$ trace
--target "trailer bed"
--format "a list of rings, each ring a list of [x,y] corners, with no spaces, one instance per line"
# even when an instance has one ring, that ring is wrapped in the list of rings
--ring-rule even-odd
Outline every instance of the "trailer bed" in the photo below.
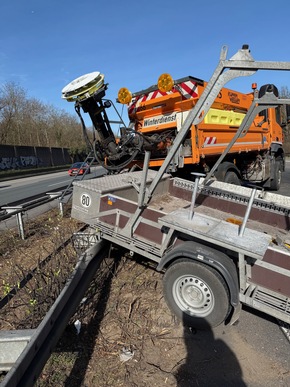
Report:
[[[205,186],[201,182],[196,199],[192,206],[194,182],[164,175],[148,205],[142,208],[141,191],[143,175],[141,171],[117,175],[111,175],[87,181],[75,182],[72,209],[72,216],[92,226],[93,232],[98,234],[99,238],[104,239],[157,263],[157,270],[167,253],[185,241],[193,241],[210,247],[226,254],[235,264],[239,273],[240,301],[272,315],[290,324],[290,270],[289,225],[290,199],[277,194],[256,192],[254,200],[250,203],[250,197],[254,194],[251,188],[235,186],[210,180]],[[145,195],[157,172],[149,170],[143,194]],[[241,234],[241,230],[247,211],[249,216]]]
[[[290,200],[280,195],[270,194],[269,198],[263,199],[258,192],[249,216],[243,235],[238,234],[246,212],[252,190],[248,188],[224,184],[225,188],[223,192],[221,183],[213,181],[207,183],[205,187],[201,186],[194,206],[192,219],[189,220],[193,186],[193,182],[177,178],[173,178],[169,175],[164,175],[151,201],[140,217],[137,228],[131,236],[157,246],[163,243],[162,227],[169,227],[197,238],[206,239],[228,247],[235,251],[244,253],[252,257],[259,258],[263,257],[268,246],[275,245],[288,253],[289,221]],[[106,176],[101,178],[78,182],[74,182],[74,196],[72,212],[72,216],[100,228],[103,224],[124,236],[128,235],[126,228],[129,219],[138,207],[138,190],[142,176],[142,171]],[[155,177],[156,171],[149,170],[146,184],[149,185]],[[81,205],[84,196],[89,198],[89,205]]]
[[[198,204],[198,197],[197,199],[197,203],[194,209],[194,215],[190,224],[195,221],[196,227],[200,227],[204,222],[208,221],[213,223],[215,227],[220,226],[226,230],[229,231],[234,234],[238,234],[237,227],[242,224],[243,220],[243,216],[237,215],[201,204]],[[176,222],[179,217],[182,224],[182,219],[187,223],[187,227],[189,227],[188,220],[189,215],[187,210],[190,208],[190,201],[165,193],[154,197],[150,203],[150,208],[162,211],[167,214],[162,221]],[[249,236],[250,240],[257,238],[255,231],[265,234],[268,241],[268,243],[281,244],[281,241],[290,241],[289,231],[283,229],[277,228],[276,224],[267,224],[257,220],[254,220],[250,218],[247,223],[247,227],[245,231],[245,236]],[[224,226],[225,222],[231,224],[236,225],[236,227]],[[200,224],[197,218],[202,219],[199,217],[204,217],[204,221],[200,220]],[[254,231],[250,237],[251,231]],[[284,201],[283,197],[281,196],[282,200]],[[283,248],[287,249],[284,245]]]

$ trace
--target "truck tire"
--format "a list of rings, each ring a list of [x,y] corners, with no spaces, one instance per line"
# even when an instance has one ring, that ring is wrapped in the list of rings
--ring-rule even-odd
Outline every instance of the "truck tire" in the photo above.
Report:
[[[163,286],[164,296],[167,303],[172,312],[182,321],[184,325],[194,327],[200,329],[207,329],[215,327],[224,322],[230,311],[229,292],[228,288],[222,276],[213,268],[204,264],[188,259],[179,259],[166,269],[163,280]]]
[[[240,185],[241,185],[241,182],[239,178],[236,173],[232,171],[228,171],[225,176],[224,181],[225,182],[229,184]]]
[[[282,177],[282,169],[281,162],[278,160],[276,160],[274,167],[274,178],[271,180],[270,187],[271,190],[277,191],[280,189]]]

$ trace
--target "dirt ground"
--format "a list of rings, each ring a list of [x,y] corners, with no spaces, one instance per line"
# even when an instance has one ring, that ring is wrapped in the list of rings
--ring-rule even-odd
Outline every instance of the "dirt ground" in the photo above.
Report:
[[[282,363],[274,356],[255,344],[250,342],[240,334],[240,330],[235,326],[226,327],[222,326],[212,331],[197,331],[183,327],[182,323],[177,321],[168,309],[162,295],[162,276],[146,265],[121,257],[118,263],[110,258],[105,263],[105,271],[97,276],[84,304],[77,313],[63,336],[55,353],[51,358],[39,381],[39,385],[52,386],[56,384],[66,386],[111,386],[134,387],[169,386],[187,387],[192,386],[290,386],[289,362]],[[60,368],[60,374],[56,373],[57,366],[63,357],[70,356],[71,368]],[[78,335],[73,323],[76,319],[82,322],[81,330]],[[65,373],[65,379],[61,378]]]
[[[124,252],[112,249],[108,258],[104,260],[82,302],[62,336],[36,384],[37,387],[60,386],[106,387],[104,386],[129,387],[174,386],[178,387],[201,386],[249,386],[253,387],[290,386],[290,351],[281,332],[277,332],[276,324],[249,313],[251,326],[245,327],[243,323],[233,326],[221,326],[213,330],[205,331],[184,328],[182,322],[177,321],[168,309],[162,294],[162,274],[156,272],[149,262],[138,257],[126,257]],[[67,228],[68,219],[57,220],[57,226],[50,220],[47,228],[35,227],[42,230],[37,242],[37,232],[23,243],[15,238],[14,245],[2,250],[1,265],[5,268],[5,261],[10,260],[29,249],[29,257],[37,255],[40,246],[51,230],[54,241],[56,228]],[[262,332],[260,337],[254,328],[258,320]],[[267,336],[269,331],[276,345],[274,349]],[[251,331],[251,337],[244,334],[245,330]],[[75,326],[77,321],[80,327],[79,334]],[[2,315],[2,319],[8,318]]]

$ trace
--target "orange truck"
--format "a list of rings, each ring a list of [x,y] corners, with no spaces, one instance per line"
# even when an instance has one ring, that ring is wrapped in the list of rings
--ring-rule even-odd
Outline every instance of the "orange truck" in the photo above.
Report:
[[[275,190],[279,189],[281,181],[281,174],[284,169],[283,135],[281,117],[281,106],[264,109],[255,117],[246,133],[235,141],[223,161],[215,172],[216,179],[227,182],[238,184],[242,182],[260,183],[264,186]],[[135,131],[141,133],[144,137],[155,140],[153,145],[147,144],[147,149],[151,149],[150,167],[160,167],[178,132],[182,126],[189,112],[193,108],[205,89],[207,82],[190,76],[174,81],[170,91],[161,91],[157,85],[132,95],[132,99],[128,105],[128,114]],[[182,174],[193,171],[208,172],[226,148],[241,125],[253,101],[256,88],[253,84],[253,92],[246,94],[226,88],[222,88],[203,120],[197,125],[192,125],[187,135],[169,166],[170,172],[176,172]],[[272,85],[266,85],[258,92],[260,96],[269,90],[278,96],[277,88]],[[158,84],[162,83],[161,77]]]
[[[190,172],[212,173],[217,180],[235,184],[254,184],[277,191],[280,187],[282,173],[285,166],[283,146],[283,134],[281,117],[282,105],[278,103],[279,98],[277,89],[273,84],[264,85],[259,90],[252,84],[252,90],[247,94],[221,87],[218,92],[211,91],[212,99],[199,113],[199,118],[187,124],[191,113],[202,101],[203,92],[211,83],[190,76],[174,81],[169,74],[163,74],[159,79],[157,84],[139,92],[131,94],[127,88],[121,88],[118,94],[118,101],[128,106],[129,125],[125,124],[112,101],[106,99],[105,96],[108,85],[104,81],[104,75],[99,72],[94,72],[82,76],[73,81],[62,90],[62,98],[75,102],[76,111],[81,118],[80,109],[89,114],[95,130],[93,144],[86,135],[88,145],[92,147],[96,160],[109,171],[113,173],[136,166],[143,167],[145,152],[150,152],[149,168],[160,168],[172,148],[178,134],[185,124],[188,129],[176,148],[166,171],[174,174],[187,176]],[[119,116],[121,125],[120,135],[117,139],[111,127],[111,123],[106,112],[112,105]],[[249,56],[249,50],[243,46],[242,53]],[[250,62],[255,68],[256,64],[250,57]],[[253,106],[260,106],[259,110],[253,110]],[[272,99],[272,103],[268,105],[269,95]]]

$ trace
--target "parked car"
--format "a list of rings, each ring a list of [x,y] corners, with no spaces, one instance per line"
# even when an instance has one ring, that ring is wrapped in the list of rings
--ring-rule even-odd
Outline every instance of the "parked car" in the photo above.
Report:
[[[68,172],[68,173],[70,176],[87,174],[91,172],[88,164],[83,162],[75,162],[70,168]]]

